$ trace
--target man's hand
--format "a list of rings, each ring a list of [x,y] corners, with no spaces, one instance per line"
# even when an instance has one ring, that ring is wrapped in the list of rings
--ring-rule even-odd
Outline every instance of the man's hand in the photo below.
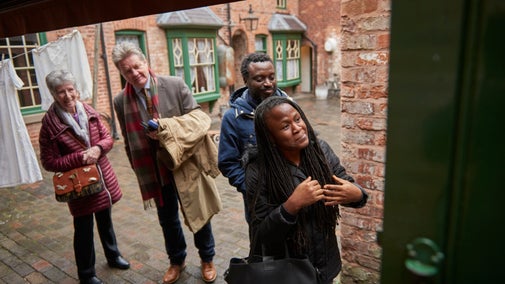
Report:
[[[150,138],[154,140],[159,140],[158,136],[158,132],[159,131],[155,130],[148,131],[150,130],[146,131],[146,135]]]

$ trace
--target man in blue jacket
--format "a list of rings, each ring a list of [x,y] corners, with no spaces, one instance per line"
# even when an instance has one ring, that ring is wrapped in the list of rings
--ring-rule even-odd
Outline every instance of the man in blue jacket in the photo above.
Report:
[[[256,145],[256,140],[253,120],[254,116],[254,112],[258,104],[266,98],[272,96],[283,96],[288,97],[286,93],[277,88],[275,69],[272,60],[267,54],[259,53],[253,53],[245,57],[241,64],[241,73],[246,86],[237,90],[231,95],[229,103],[230,107],[223,116],[221,125],[218,156],[218,165],[221,172],[238,191],[242,193],[244,200],[246,191],[245,184],[245,172],[242,166],[241,160],[244,153],[247,148],[252,145]],[[249,216],[248,209],[244,201],[245,215],[246,220],[249,224]]]

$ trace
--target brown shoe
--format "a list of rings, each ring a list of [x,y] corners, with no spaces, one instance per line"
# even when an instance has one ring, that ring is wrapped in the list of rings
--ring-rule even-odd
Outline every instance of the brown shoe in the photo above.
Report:
[[[185,267],[185,263],[184,262],[180,265],[170,265],[170,266],[165,274],[163,278],[163,284],[169,284],[174,283],[179,279],[181,272],[182,271],[183,271]]]
[[[209,283],[214,282],[217,276],[217,274],[216,270],[212,261],[210,262],[202,262],[201,265],[202,279],[205,281],[203,282]]]

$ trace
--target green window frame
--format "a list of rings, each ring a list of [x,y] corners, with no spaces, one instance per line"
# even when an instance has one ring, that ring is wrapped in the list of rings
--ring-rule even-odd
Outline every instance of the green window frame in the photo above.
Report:
[[[297,85],[301,83],[301,34],[277,34],[273,36],[273,59],[276,70],[276,74],[278,86],[282,88]]]
[[[41,107],[41,98],[38,84],[35,72],[35,68],[33,63],[32,50],[47,43],[47,39],[45,33],[34,33],[20,36],[5,38],[0,38],[0,55],[5,59],[10,58],[17,74],[23,82],[24,86],[17,90],[17,98],[22,115],[24,116],[42,113],[44,112]]]
[[[267,45],[266,40],[267,42],[267,36],[262,34],[259,34],[255,36],[255,51],[258,52],[267,54]]]
[[[282,9],[286,9],[287,5],[287,0],[277,0],[276,3],[276,8]]]
[[[216,31],[211,32],[196,30],[166,30],[170,68],[170,73],[175,76],[182,77],[191,90],[193,95],[198,103],[207,102],[211,102],[211,106],[220,97],[218,77],[217,51],[216,44]]]
[[[144,31],[134,30],[121,30],[115,32],[115,36],[116,44],[123,41],[128,41],[133,43],[139,46],[139,48],[143,51],[146,56],[148,56],[146,45],[146,38],[145,33]]]

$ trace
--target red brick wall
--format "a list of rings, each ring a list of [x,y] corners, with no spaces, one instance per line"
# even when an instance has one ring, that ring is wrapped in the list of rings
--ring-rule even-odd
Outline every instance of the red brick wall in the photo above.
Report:
[[[342,159],[348,170],[369,193],[370,198],[367,206],[360,210],[342,209],[341,240],[344,263],[342,283],[379,283],[381,249],[377,243],[377,233],[382,227],[384,190],[387,100],[389,47],[390,0],[342,0],[341,5],[341,15],[342,37],[341,48],[342,56],[341,67]]]

